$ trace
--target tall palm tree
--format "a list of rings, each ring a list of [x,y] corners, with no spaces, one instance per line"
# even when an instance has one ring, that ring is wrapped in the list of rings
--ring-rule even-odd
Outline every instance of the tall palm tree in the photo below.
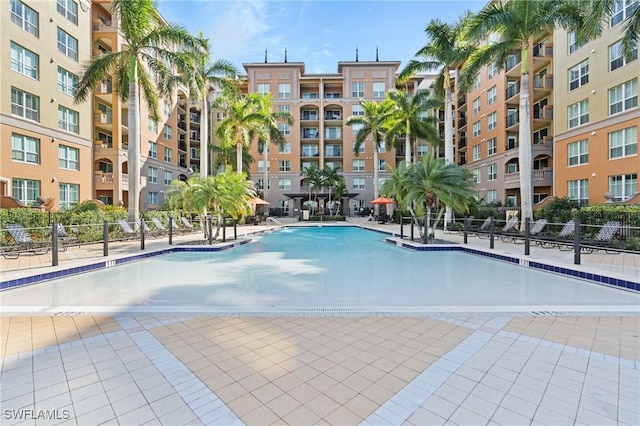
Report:
[[[185,73],[191,72],[195,69],[198,56],[209,50],[206,41],[190,35],[183,27],[161,23],[161,19],[152,0],[113,0],[110,7],[118,21],[120,38],[127,47],[121,51],[95,56],[85,68],[74,98],[75,103],[83,102],[89,98],[97,84],[105,77],[114,76],[114,90],[123,101],[128,100],[129,107],[128,118],[129,131],[128,158],[129,185],[128,192],[128,221],[135,222],[139,219],[140,196],[140,175],[141,159],[140,104],[141,96],[147,105],[153,118],[159,120],[158,107],[158,96],[170,97],[176,80],[172,76],[174,71]]]
[[[214,101],[214,106],[223,109],[225,116],[216,129],[216,135],[221,142],[223,146],[236,145],[236,172],[242,175],[242,154],[244,148],[249,148],[254,137],[267,135],[272,136],[279,133],[277,120],[271,112],[264,107],[265,102],[270,103],[270,96],[257,93],[251,93],[238,98],[231,96],[222,96]]]
[[[393,116],[396,108],[394,103],[387,98],[379,103],[375,101],[360,101],[363,111],[363,115],[352,116],[347,119],[346,124],[350,126],[355,125],[361,126],[356,136],[356,140],[354,146],[354,153],[358,156],[362,145],[368,137],[371,137],[373,146],[373,163],[374,177],[373,179],[374,199],[379,197],[379,150],[384,139],[384,135],[386,131],[386,127]],[[378,205],[375,205],[376,215],[378,214]]]
[[[580,36],[585,39],[593,39],[602,34],[603,28],[608,28],[609,24],[609,19],[617,12],[619,7],[624,8],[624,3],[619,0],[589,0],[585,22],[579,32]],[[627,58],[631,58],[632,52],[638,48],[640,33],[640,8],[636,3],[635,7],[627,17],[624,27],[624,33],[622,41],[623,53]],[[627,8],[633,7],[629,0]]]
[[[333,188],[333,195],[336,200],[341,200],[347,192],[347,188],[345,179],[343,175],[339,175],[337,180]],[[336,205],[336,215],[340,213],[340,205]]]
[[[430,21],[425,30],[429,42],[414,55],[419,59],[410,60],[400,74],[398,79],[403,82],[418,72],[439,71],[435,83],[436,95],[443,97],[445,106],[444,114],[445,160],[449,163],[454,163],[454,123],[453,110],[455,93],[461,94],[460,88],[455,86],[457,79],[452,75],[467,59],[475,49],[475,45],[464,41],[462,37],[464,27],[472,15],[468,11],[454,24],[445,23],[437,19]],[[445,218],[445,228],[451,219],[451,209],[447,208]]]
[[[233,168],[231,164],[235,163],[237,156],[237,147],[235,146],[228,145],[224,147],[217,145],[211,145],[211,152],[214,158],[213,165],[215,170],[221,169],[223,171],[230,167]],[[250,167],[255,161],[252,155],[247,151],[243,149],[242,156],[242,168],[243,172],[249,175]]]
[[[202,103],[200,142],[200,177],[206,177],[209,173],[208,167],[209,163],[209,145],[208,147],[209,135],[208,119],[209,113],[209,94],[213,92],[221,92],[233,94],[240,96],[240,92],[236,84],[239,72],[236,68],[229,60],[219,59],[209,63],[210,53],[208,50],[205,54],[197,57],[197,66],[194,72],[182,74],[180,77],[181,81],[186,85],[192,98],[197,99]]]
[[[304,186],[308,186],[309,194],[309,203],[310,211],[313,211],[312,206],[313,208],[311,197],[312,192],[316,192],[315,201],[317,207],[317,191],[323,186],[324,182],[321,172],[316,164],[313,163],[308,166],[304,167],[301,173],[302,178],[301,182]]]
[[[328,204],[330,208],[332,200],[332,196],[334,189],[335,185],[339,182],[342,177],[339,173],[341,169],[340,165],[334,168],[335,167],[325,166],[321,172],[321,177],[323,181],[324,186],[328,188]]]
[[[438,129],[434,125],[435,122],[434,117],[426,115],[430,112],[441,107],[441,102],[433,98],[428,90],[424,89],[418,91],[412,95],[408,94],[407,91],[393,90],[387,92],[387,98],[394,102],[396,108],[388,126],[386,136],[388,145],[400,135],[405,135],[405,162],[409,164],[412,163],[412,154],[413,142],[419,138],[427,140],[434,146],[440,146],[440,141]]]
[[[521,86],[519,106],[519,149],[521,216],[523,227],[526,219],[533,220],[532,203],[533,199],[532,188],[531,112],[529,82],[532,71],[529,62],[530,45],[534,40],[551,34],[556,27],[572,30],[581,29],[583,20],[578,2],[559,0],[532,1],[526,0],[511,0],[507,2],[493,2],[488,4],[472,18],[467,27],[465,37],[471,41],[478,41],[486,38],[488,34],[495,33],[499,35],[499,40],[485,45],[473,52],[463,66],[463,72],[467,77],[467,81],[486,65],[494,61],[501,69],[505,67],[508,57],[516,51],[521,53]]]

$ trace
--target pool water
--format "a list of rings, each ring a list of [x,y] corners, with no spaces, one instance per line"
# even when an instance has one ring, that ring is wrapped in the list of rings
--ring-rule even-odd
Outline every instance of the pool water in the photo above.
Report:
[[[221,252],[183,252],[153,257],[146,260],[3,292],[0,296],[3,308],[39,310],[63,309],[124,310],[131,309],[168,311],[229,310],[266,310],[284,307],[380,307],[390,311],[409,308],[443,310],[541,309],[579,309],[598,307],[624,306],[632,310],[640,305],[638,294],[460,252],[415,252],[384,243],[384,234],[351,227],[292,227],[255,237],[254,242]]]

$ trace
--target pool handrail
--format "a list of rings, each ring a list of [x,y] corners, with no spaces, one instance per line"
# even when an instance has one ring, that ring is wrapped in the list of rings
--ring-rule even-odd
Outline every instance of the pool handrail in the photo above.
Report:
[[[282,222],[281,222],[273,217],[270,216],[266,218],[265,223],[269,224],[267,223],[270,221],[274,223],[274,224],[278,226],[282,226],[283,225]]]

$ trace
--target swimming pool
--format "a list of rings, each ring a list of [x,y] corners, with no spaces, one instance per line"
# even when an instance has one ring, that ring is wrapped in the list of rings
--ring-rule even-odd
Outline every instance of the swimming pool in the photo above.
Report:
[[[138,311],[181,312],[196,311],[267,312],[295,309],[329,309],[380,312],[435,311],[491,311],[545,309],[550,310],[619,309],[638,310],[640,294],[625,291],[460,252],[414,252],[385,243],[383,234],[351,227],[292,227],[256,237],[252,243],[222,252],[177,252],[88,273],[0,292],[1,306],[7,311]]]

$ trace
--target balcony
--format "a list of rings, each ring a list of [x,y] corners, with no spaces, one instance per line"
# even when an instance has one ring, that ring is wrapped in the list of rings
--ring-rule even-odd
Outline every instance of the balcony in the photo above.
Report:
[[[534,98],[538,98],[547,94],[553,90],[553,75],[549,75],[541,76],[536,75],[533,79]]]
[[[187,130],[187,126],[186,122],[182,121],[180,122],[178,122],[178,128],[181,130],[185,131]]]
[[[99,171],[95,171],[94,174],[94,182],[96,185],[103,184],[113,184],[114,182],[114,178],[113,173],[107,173]]]
[[[93,20],[92,24],[93,32],[99,32],[104,33],[113,32],[117,31],[117,27],[114,24],[112,20],[109,20],[101,18],[99,19]]]
[[[342,115],[339,113],[328,113],[330,114],[325,113],[325,120],[342,120]]]
[[[186,102],[183,98],[179,98],[177,104],[178,108],[180,113],[185,114],[186,112]]]
[[[302,139],[318,139],[319,137],[319,132],[316,130],[303,129],[302,135]]]
[[[198,114],[190,113],[190,122],[193,123],[200,123],[200,118]]]
[[[534,120],[533,125],[533,129],[536,130],[545,126],[549,124],[553,119],[553,105],[545,105],[541,107],[534,103],[533,110],[533,118]]]
[[[540,43],[536,45],[532,48],[533,56],[533,69],[536,70],[545,65],[551,62],[553,55],[553,44],[549,43]]]
[[[319,152],[317,151],[307,151],[303,150],[300,157],[307,158],[319,157]]]
[[[460,108],[467,103],[467,99],[466,95],[461,95],[463,96],[458,96],[458,101],[457,105],[459,109]]]
[[[461,149],[466,147],[467,145],[467,138],[465,137],[461,137],[458,142],[458,149]]]
[[[342,148],[340,147],[325,147],[325,157],[341,157],[342,155]]]
[[[458,120],[458,129],[463,129],[467,124],[467,120],[466,116],[462,116],[462,114]]]
[[[178,147],[179,150],[182,151],[186,152],[187,150],[187,146],[185,142],[179,142]]]
[[[301,121],[318,121],[319,117],[318,111],[303,111],[305,110],[301,111]]]
[[[506,98],[507,102],[511,101],[512,102],[518,102],[519,100],[520,88],[520,84],[519,82],[515,82],[507,86],[506,93]]]
[[[509,77],[516,77],[520,76],[520,65],[522,60],[521,58],[521,54],[519,51],[515,53],[508,56],[506,65],[505,69],[506,69],[505,75]]]
[[[106,129],[111,129],[112,123],[112,114],[110,113],[105,113],[101,111],[97,111],[99,112],[94,112],[94,125],[101,128]]]
[[[507,115],[506,120],[506,128],[509,129],[518,125],[519,123],[519,114],[517,113],[511,113]]]

